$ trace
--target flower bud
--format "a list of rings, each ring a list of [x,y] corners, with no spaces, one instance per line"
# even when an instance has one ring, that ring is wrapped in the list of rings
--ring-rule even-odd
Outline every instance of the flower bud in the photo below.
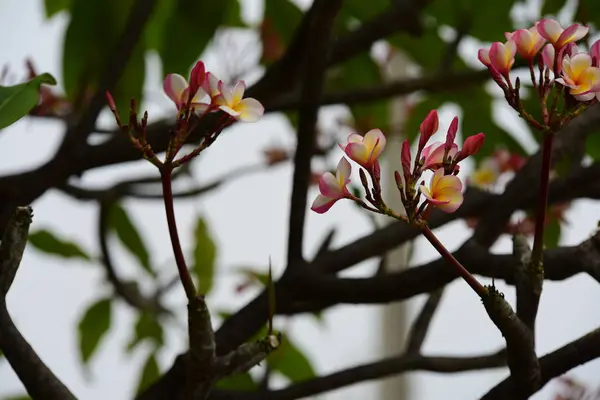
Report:
[[[439,120],[438,115],[436,110],[431,110],[422,122],[419,129],[420,133],[420,138],[419,142],[418,151],[420,153],[427,143],[431,136],[437,132],[439,125]]]

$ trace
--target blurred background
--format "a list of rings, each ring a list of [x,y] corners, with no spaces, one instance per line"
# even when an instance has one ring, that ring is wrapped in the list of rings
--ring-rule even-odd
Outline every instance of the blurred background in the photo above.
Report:
[[[163,304],[176,313],[140,336],[141,313],[117,297],[106,277],[99,234],[100,202],[79,197],[73,188],[100,190],[127,180],[157,176],[155,168],[144,160],[92,169],[69,181],[71,188],[52,188],[34,202],[33,236],[8,299],[8,308],[19,329],[49,366],[80,399],[126,399],[170,367],[176,355],[186,350],[185,296],[178,283],[168,286],[176,274],[162,204],[154,189],[121,198],[112,208],[107,238],[112,260],[123,282],[136,284],[141,293],[152,293],[158,282],[168,287]],[[175,200],[176,214],[183,245],[193,259],[193,248],[214,249],[214,259],[205,260],[213,278],[208,298],[215,326],[259,294],[270,258],[276,278],[285,267],[292,165],[287,159],[295,147],[295,113],[269,112],[258,123],[233,125],[177,180],[176,189],[183,191],[222,181],[214,190]],[[190,26],[163,22],[163,32],[146,32],[147,48],[125,80],[149,114],[151,122],[175,117],[175,108],[162,91],[162,80],[168,71],[186,75],[192,63],[201,58],[209,70],[228,83],[244,78],[250,87],[282,53],[310,1],[266,0],[230,0],[221,2],[161,1],[156,12],[163,18],[187,14]],[[67,79],[65,73],[83,68],[85,56],[105,60],[102,28],[111,29],[117,0],[108,0],[101,7],[113,11],[82,16],[84,0],[2,0],[0,7],[0,65],[6,68],[2,84],[13,84],[28,78],[27,59],[38,73],[49,72],[57,78],[58,86],[51,89],[57,99],[50,114],[28,117],[0,132],[0,174],[6,176],[39,167],[55,156],[66,126],[60,115],[74,105],[61,97],[82,87],[75,73]],[[343,88],[417,77],[448,69],[479,70],[477,48],[503,38],[504,31],[527,26],[542,15],[554,15],[565,25],[577,17],[577,1],[477,2],[443,0],[432,2],[430,13],[441,18],[424,18],[425,30],[420,38],[402,32],[376,42],[368,52],[342,65],[331,87]],[[355,106],[341,104],[324,106],[319,113],[320,142],[324,148],[343,140],[349,133],[379,127],[392,137],[384,162],[384,173],[397,165],[399,137],[414,138],[418,125],[431,107],[440,111],[440,140],[454,115],[461,116],[461,136],[484,131],[489,138],[480,158],[465,163],[460,175],[467,179],[497,149],[506,149],[523,156],[537,151],[537,139],[504,103],[500,92],[487,81],[464,88],[437,93],[418,92]],[[404,331],[425,300],[424,294],[396,306],[339,305],[321,313],[276,318],[276,327],[287,334],[286,358],[271,361],[273,387],[381,359],[400,351]],[[461,280],[448,285],[423,347],[424,354],[473,355],[497,351],[505,344],[475,295]],[[320,395],[319,399],[477,399],[508,374],[505,367],[490,370],[451,374],[412,372],[396,377],[366,382]],[[562,282],[545,282],[538,320],[538,355],[550,352],[599,325],[597,282],[582,273]],[[354,241],[387,222],[368,215],[349,202],[339,202],[326,215],[307,214],[305,256],[312,257],[329,231],[335,228],[332,249]],[[553,228],[554,245],[576,245],[594,233],[600,216],[600,205],[588,199],[573,201]],[[387,256],[394,265],[418,265],[438,257],[429,244],[420,238]],[[346,1],[341,18],[349,30],[376,16],[388,1]],[[442,241],[451,251],[463,243],[472,232],[466,221],[458,220],[437,230]],[[0,358],[0,399],[17,398],[25,391],[6,361]],[[572,370],[568,375],[595,388],[599,384],[600,360]],[[107,108],[100,115],[91,142],[103,143],[115,125]],[[315,174],[334,168],[342,153],[336,147],[314,162]],[[372,258],[342,273],[347,276],[371,276],[380,266],[380,261]],[[532,398],[553,399],[560,386],[552,382]],[[508,235],[494,244],[493,252],[504,253],[512,251]],[[497,280],[496,284],[512,303],[515,288]],[[264,374],[264,366],[253,369],[249,374],[257,384]],[[587,20],[599,27],[600,10]],[[464,23],[462,11],[471,9],[473,18]],[[502,180],[486,190],[502,190]],[[443,60],[454,42],[455,52]],[[252,380],[230,385],[255,385]],[[318,194],[313,185],[309,199]]]

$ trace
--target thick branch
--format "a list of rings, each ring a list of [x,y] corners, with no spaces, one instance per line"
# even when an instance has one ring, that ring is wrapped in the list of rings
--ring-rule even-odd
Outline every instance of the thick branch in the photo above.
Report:
[[[311,20],[309,28],[310,35],[305,39],[307,48],[300,96],[299,119],[297,138],[297,147],[294,159],[294,168],[289,221],[288,250],[288,266],[300,265],[302,260],[303,238],[307,199],[307,193],[310,182],[311,162],[314,151],[319,104],[325,80],[325,71],[327,66],[329,45],[335,18],[342,4],[341,0],[315,0],[310,11],[316,15]]]
[[[29,227],[32,219],[32,211],[30,207],[18,207],[14,213],[5,230],[0,248],[0,349],[3,353],[31,397],[38,399],[61,400],[76,399],[64,385],[43,362],[24,338],[14,324],[6,308],[6,295],[13,281],[21,260],[27,241]]]

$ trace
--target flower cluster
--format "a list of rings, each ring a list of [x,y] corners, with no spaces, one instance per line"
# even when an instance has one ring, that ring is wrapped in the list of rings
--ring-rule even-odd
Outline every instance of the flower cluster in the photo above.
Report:
[[[505,33],[506,43],[496,42],[487,49],[479,49],[478,59],[488,68],[493,79],[502,89],[509,104],[516,110],[531,124],[542,130],[551,125],[564,123],[572,115],[567,112],[573,110],[578,106],[577,102],[595,101],[600,98],[600,40],[591,45],[589,52],[582,52],[575,43],[587,35],[588,28],[577,23],[563,29],[557,21],[550,19],[543,19],[532,27]],[[542,107],[543,121],[536,121],[526,112],[520,102],[519,95],[520,82],[517,77],[514,86],[509,73],[515,62],[516,53],[520,55],[528,64],[533,87],[537,92]],[[565,95],[565,112],[561,114],[557,108],[557,96],[564,91]],[[556,83],[560,85],[559,90],[552,91]]]
[[[178,74],[169,74],[164,78],[163,86],[165,93],[175,104],[178,110],[192,109],[201,115],[208,112],[220,110],[228,114],[235,119],[247,122],[255,122],[264,114],[264,106],[254,98],[243,98],[246,87],[244,80],[238,82],[234,88],[229,88],[211,72],[207,72],[203,62],[199,60],[191,71],[189,85],[184,77]]]
[[[448,129],[445,142],[435,142],[428,145],[429,140],[437,131],[439,127],[438,113],[434,110],[429,113],[420,126],[420,136],[414,163],[412,159],[409,140],[404,140],[400,154],[402,173],[395,171],[395,179],[406,213],[406,217],[401,216],[387,206],[381,197],[379,157],[385,148],[386,138],[380,129],[372,129],[363,136],[352,134],[347,138],[347,143],[340,145],[347,158],[359,164],[361,182],[366,192],[367,203],[350,193],[346,186],[350,183],[351,165],[345,157],[341,159],[334,174],[329,171],[321,177],[319,184],[320,193],[314,201],[311,209],[318,213],[324,213],[340,199],[351,199],[368,210],[416,223],[427,217],[428,204],[446,212],[453,212],[463,203],[462,182],[458,177],[459,167],[458,163],[469,156],[477,153],[483,144],[484,134],[480,133],[467,138],[460,150],[455,142],[458,125],[458,118],[454,118]],[[422,174],[428,170],[433,172],[428,186],[421,180]],[[370,187],[367,175],[371,178],[372,187]]]
[[[115,117],[117,124],[122,131],[128,134],[131,141],[143,154],[145,158],[162,170],[171,170],[188,162],[213,143],[225,127],[229,126],[235,121],[254,122],[260,119],[264,112],[264,108],[260,102],[252,98],[243,98],[246,86],[244,81],[240,81],[232,88],[228,87],[212,73],[207,71],[203,62],[199,60],[190,72],[189,82],[182,76],[178,74],[168,74],[164,79],[163,88],[167,96],[174,102],[178,112],[176,123],[170,134],[166,154],[164,161],[159,160],[146,138],[146,129],[148,117],[146,112],[139,122],[134,100],[132,100],[128,124],[123,124],[117,111],[115,103],[110,93],[106,93],[108,104]],[[203,118],[209,114],[221,112],[216,118],[210,120],[200,143],[193,151],[175,160],[178,153],[186,142],[189,135],[198,125]]]
[[[502,148],[496,150],[489,156],[484,158],[480,163],[477,169],[471,174],[469,183],[476,187],[483,189],[487,189],[494,185],[503,174],[509,172],[516,172],[522,168],[526,161],[526,157],[522,156],[517,153],[512,153],[506,149]]]

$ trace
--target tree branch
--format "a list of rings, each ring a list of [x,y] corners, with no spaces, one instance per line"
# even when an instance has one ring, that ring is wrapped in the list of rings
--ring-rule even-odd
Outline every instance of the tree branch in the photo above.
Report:
[[[310,183],[311,161],[314,152],[319,105],[325,80],[325,72],[327,65],[330,39],[332,32],[335,18],[342,4],[342,0],[315,0],[309,12],[314,13],[315,17],[310,19],[309,30],[309,36],[305,38],[306,54],[300,97],[299,118],[297,137],[297,147],[294,159],[294,168],[289,219],[288,250],[288,268],[302,264],[303,258],[302,252],[308,187]]]
[[[27,241],[29,228],[33,215],[30,207],[18,207],[15,211],[6,228],[0,246],[0,349],[21,381],[31,398],[54,400],[75,400],[74,396],[43,362],[15,326],[6,308],[6,295],[13,281],[20,264]]]

